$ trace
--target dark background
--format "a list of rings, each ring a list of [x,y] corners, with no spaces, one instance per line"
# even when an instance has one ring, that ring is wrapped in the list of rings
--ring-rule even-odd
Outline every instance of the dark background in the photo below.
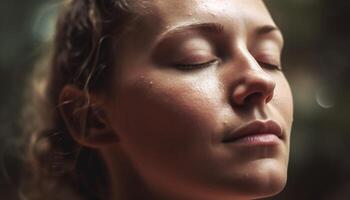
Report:
[[[350,64],[350,1],[344,0],[266,0],[274,18],[284,33],[286,42],[283,60],[285,72],[290,82],[294,94],[295,112],[295,121],[292,135],[291,148],[291,155],[287,188],[279,195],[272,199],[289,200],[345,200],[350,199],[350,160],[348,154],[350,150],[350,92],[349,88]],[[28,83],[27,78],[40,54],[43,44],[48,41],[52,33],[53,21],[58,6],[57,1],[33,0],[0,0],[0,7],[0,95],[0,199],[9,200],[19,200],[17,192],[19,169],[24,168],[18,160],[18,150],[16,146],[22,133],[20,122],[27,119],[21,117],[21,110],[24,99],[24,89]]]

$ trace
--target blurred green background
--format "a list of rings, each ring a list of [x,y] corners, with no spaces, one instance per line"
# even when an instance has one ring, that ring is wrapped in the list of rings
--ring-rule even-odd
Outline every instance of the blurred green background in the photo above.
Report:
[[[348,154],[350,150],[350,92],[349,88],[350,64],[350,1],[342,0],[267,0],[266,2],[272,13],[273,17],[284,33],[286,43],[283,57],[284,69],[289,80],[294,94],[295,110],[295,121],[292,135],[288,185],[280,195],[272,199],[289,200],[350,200],[350,160]],[[1,168],[0,177],[0,199],[9,200],[19,199],[16,189],[18,182],[19,171],[23,167],[18,160],[15,145],[22,132],[19,124],[22,104],[24,99],[23,90],[28,83],[27,78],[40,54],[43,45],[52,36],[53,22],[56,14],[59,1],[29,0],[24,1],[16,0],[0,0],[0,19],[1,23],[0,42],[0,161]]]

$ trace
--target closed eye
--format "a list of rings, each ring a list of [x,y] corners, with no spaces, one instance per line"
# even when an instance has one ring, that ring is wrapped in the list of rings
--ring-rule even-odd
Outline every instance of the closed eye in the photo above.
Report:
[[[282,71],[282,70],[281,66],[274,64],[263,62],[259,61],[259,63],[262,67],[273,70],[277,70]]]
[[[207,62],[202,63],[186,64],[175,64],[174,67],[181,70],[192,70],[204,68],[214,65],[216,65],[220,62],[219,61],[218,59],[214,59],[212,60],[211,60]]]

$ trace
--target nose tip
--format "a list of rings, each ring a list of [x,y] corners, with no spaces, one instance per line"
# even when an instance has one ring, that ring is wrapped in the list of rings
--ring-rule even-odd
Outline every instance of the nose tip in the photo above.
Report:
[[[256,72],[248,74],[241,83],[236,86],[232,94],[232,99],[235,105],[242,106],[252,104],[266,104],[272,100],[274,94],[274,90],[276,86],[276,82],[267,74],[263,71],[256,71]]]

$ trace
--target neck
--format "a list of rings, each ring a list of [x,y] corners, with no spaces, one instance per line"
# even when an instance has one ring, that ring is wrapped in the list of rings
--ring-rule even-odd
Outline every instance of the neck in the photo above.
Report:
[[[150,200],[160,200],[169,199],[159,196],[156,192],[152,191],[144,181],[127,157],[121,152],[115,153],[115,151],[108,152],[110,153],[104,152],[102,153],[105,160],[106,160],[110,177],[110,200],[137,200],[141,199]]]

